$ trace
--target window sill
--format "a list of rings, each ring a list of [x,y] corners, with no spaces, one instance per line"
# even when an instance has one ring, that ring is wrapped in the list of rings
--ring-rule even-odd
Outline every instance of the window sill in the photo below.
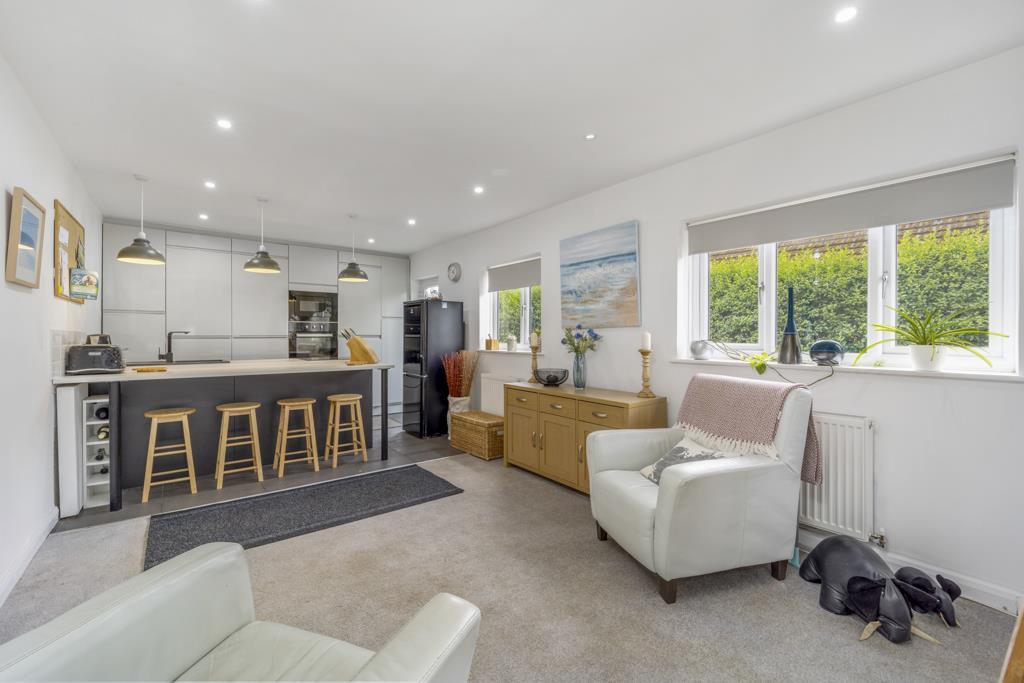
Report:
[[[940,379],[963,380],[1015,383],[1024,383],[1024,377],[1016,373],[1001,371],[973,371],[947,370],[939,372],[915,370],[911,368],[885,367],[867,367],[843,365],[834,367],[836,374],[860,374],[880,376],[895,376],[928,379]],[[669,361],[674,364],[714,367],[750,367],[746,361],[719,358],[703,360],[688,358],[678,358]],[[782,365],[772,362],[769,367],[777,367],[784,373],[810,373],[814,375],[827,375],[829,367],[810,364],[794,365]],[[767,379],[778,378],[773,372],[767,372],[762,377],[751,371],[754,376]]]
[[[499,354],[506,355],[521,355],[530,356],[532,351],[526,350],[519,350],[509,351],[504,349],[496,350],[478,349],[479,353]],[[539,357],[543,357],[544,353],[540,350],[537,355]]]

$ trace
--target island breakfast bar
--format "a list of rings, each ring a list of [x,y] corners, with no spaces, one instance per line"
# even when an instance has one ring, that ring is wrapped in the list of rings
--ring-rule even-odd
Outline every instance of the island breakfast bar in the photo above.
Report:
[[[89,396],[105,395],[108,406],[106,447],[109,459],[109,510],[121,510],[123,489],[141,486],[143,482],[150,425],[143,413],[159,408],[188,407],[197,409],[189,419],[196,475],[207,475],[215,472],[220,416],[216,409],[217,404],[247,401],[260,402],[257,417],[260,447],[265,468],[273,458],[278,415],[277,399],[295,397],[315,398],[314,420],[318,449],[322,448],[328,413],[326,396],[338,393],[362,394],[362,415],[372,416],[372,370],[380,371],[380,405],[388,406],[388,364],[349,365],[345,360],[316,360],[286,359],[237,361],[203,364],[164,365],[159,372],[142,372],[130,366],[122,374],[58,375],[53,378],[57,396],[57,428],[59,496],[61,518],[78,514],[88,497],[91,473],[84,463],[91,433],[87,411]],[[383,416],[380,437],[380,458],[388,459],[387,416]],[[372,418],[365,427],[367,448],[373,446]]]

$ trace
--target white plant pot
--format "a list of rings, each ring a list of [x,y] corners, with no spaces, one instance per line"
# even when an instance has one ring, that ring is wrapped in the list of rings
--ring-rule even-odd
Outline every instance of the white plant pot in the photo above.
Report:
[[[449,409],[447,414],[448,440],[451,440],[451,415],[454,413],[465,412],[469,411],[471,398],[470,396],[460,397],[448,396]]]
[[[940,371],[945,362],[947,350],[945,346],[917,345],[910,345],[909,347],[913,368],[917,370],[932,371]]]

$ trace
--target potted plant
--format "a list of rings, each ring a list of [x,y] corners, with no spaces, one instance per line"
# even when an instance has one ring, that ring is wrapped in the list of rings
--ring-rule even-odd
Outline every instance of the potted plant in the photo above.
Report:
[[[575,388],[582,389],[586,387],[586,370],[585,355],[588,351],[596,349],[597,342],[603,338],[591,328],[584,329],[581,324],[577,324],[575,328],[571,327],[566,328],[561,344],[566,346],[568,351],[574,354],[573,373],[573,380]]]
[[[441,359],[448,386],[448,397],[449,409],[447,414],[448,438],[451,439],[451,414],[459,412],[465,412],[469,410],[471,388],[478,360],[478,354],[474,351],[461,350],[456,352],[442,355]]]
[[[853,364],[857,363],[866,352],[875,347],[890,342],[908,344],[913,367],[918,370],[939,371],[944,363],[948,346],[968,350],[991,367],[991,360],[970,341],[969,337],[981,335],[1006,337],[1007,335],[971,326],[963,312],[941,316],[929,310],[920,315],[906,309],[888,307],[897,314],[897,324],[893,326],[875,323],[874,328],[878,331],[892,334],[892,337],[879,340],[867,345],[855,358]]]

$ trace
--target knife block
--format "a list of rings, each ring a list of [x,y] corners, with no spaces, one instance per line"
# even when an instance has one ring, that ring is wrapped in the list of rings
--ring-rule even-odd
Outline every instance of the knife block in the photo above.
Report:
[[[356,336],[351,338],[347,341],[350,357],[347,364],[352,365],[375,364],[380,362],[379,358],[372,348],[371,349],[361,337]]]

